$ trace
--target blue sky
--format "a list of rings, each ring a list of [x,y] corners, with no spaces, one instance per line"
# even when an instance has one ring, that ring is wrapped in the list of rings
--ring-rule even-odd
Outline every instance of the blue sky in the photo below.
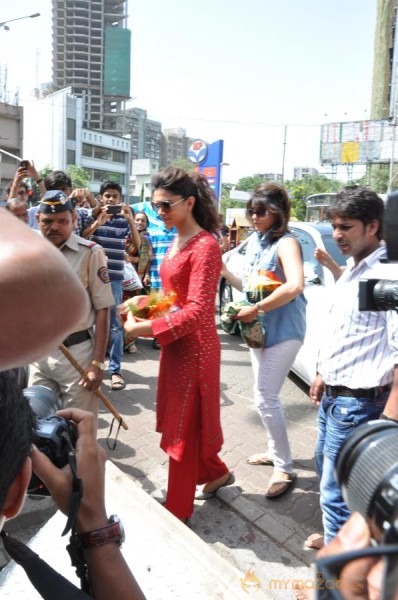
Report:
[[[185,127],[188,135],[210,141],[225,139],[224,159],[230,166],[224,168],[223,181],[235,182],[242,176],[260,172],[281,172],[284,126],[288,124],[287,133],[285,175],[291,178],[294,165],[319,168],[319,123],[337,120],[357,120],[369,117],[373,63],[373,49],[377,0],[245,0],[203,0],[199,3],[188,0],[129,0],[129,20],[132,36],[131,105],[147,109],[149,117],[161,121],[164,127]],[[51,0],[19,0],[13,8],[1,9],[0,21],[38,12],[42,17],[11,23],[9,32],[0,29],[0,61],[4,76],[4,65],[8,64],[8,88],[13,91],[19,85],[21,98],[28,98],[36,80],[40,82],[51,80]]]

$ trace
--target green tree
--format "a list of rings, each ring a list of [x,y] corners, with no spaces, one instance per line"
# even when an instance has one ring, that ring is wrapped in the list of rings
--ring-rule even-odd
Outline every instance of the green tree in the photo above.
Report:
[[[288,192],[292,202],[292,216],[300,220],[304,220],[306,213],[306,204],[305,199],[310,195],[318,193],[336,192],[345,184],[338,180],[330,179],[323,175],[307,176],[300,180],[285,180],[284,185]]]
[[[72,189],[79,188],[88,188],[90,181],[90,174],[88,170],[84,168],[80,167],[76,165],[69,165],[66,171],[72,181]]]
[[[172,166],[178,168],[182,169],[188,173],[190,173],[194,171],[195,167],[194,163],[187,158],[182,157],[176,159],[172,162]]]
[[[230,193],[234,186],[233,184],[229,183],[222,183],[222,188],[219,209],[219,213],[223,215],[224,219],[226,216],[226,210],[229,208],[242,208],[243,205],[242,202],[236,201],[230,199]]]
[[[367,173],[361,178],[356,181],[359,185],[365,185],[370,187],[374,191],[380,194],[383,194],[387,192],[390,175],[390,169],[389,165],[383,164],[370,164],[367,168]],[[395,191],[398,187],[398,169],[394,167],[391,185],[391,189]]]
[[[41,178],[44,180],[48,173],[49,173],[53,170],[51,166],[50,168],[50,165],[47,165],[44,167],[39,171],[40,177]]]
[[[236,185],[236,190],[243,191],[247,191],[249,192],[254,190],[256,186],[260,184],[265,182],[265,180],[257,175],[252,175],[254,176],[247,176],[240,179]]]

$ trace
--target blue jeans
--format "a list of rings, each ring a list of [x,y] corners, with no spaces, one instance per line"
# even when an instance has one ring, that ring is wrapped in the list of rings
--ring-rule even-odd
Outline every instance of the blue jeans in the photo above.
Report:
[[[332,540],[351,514],[350,513],[343,499],[335,477],[334,470],[341,447],[348,436],[361,424],[380,417],[388,396],[388,391],[374,399],[346,397],[340,396],[334,398],[323,395],[319,409],[318,420],[318,436],[315,453],[315,458],[320,484],[320,501],[323,523],[325,544]]]
[[[115,305],[110,308],[110,325],[109,348],[109,353],[110,357],[109,364],[109,369],[110,373],[119,373],[121,368],[121,363],[123,355],[123,328],[116,314],[116,307],[122,303],[123,290],[122,289],[122,281],[111,281],[111,286],[115,302]]]

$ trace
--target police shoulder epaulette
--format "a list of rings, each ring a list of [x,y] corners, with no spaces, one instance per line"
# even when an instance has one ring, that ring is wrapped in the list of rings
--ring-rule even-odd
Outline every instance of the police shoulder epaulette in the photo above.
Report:
[[[79,237],[78,243],[89,248],[94,249],[94,248],[99,245],[95,242],[91,240],[87,240],[83,238]]]

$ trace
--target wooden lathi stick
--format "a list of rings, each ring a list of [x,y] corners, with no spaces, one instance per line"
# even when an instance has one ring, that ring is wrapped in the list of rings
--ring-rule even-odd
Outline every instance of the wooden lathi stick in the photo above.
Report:
[[[106,407],[114,416],[125,430],[128,430],[128,426],[125,422],[120,414],[113,405],[103,393],[98,389],[93,392],[103,403]],[[84,370],[74,357],[68,350],[64,344],[60,344],[59,348],[64,355],[80,374],[84,377],[87,375],[86,371]]]

